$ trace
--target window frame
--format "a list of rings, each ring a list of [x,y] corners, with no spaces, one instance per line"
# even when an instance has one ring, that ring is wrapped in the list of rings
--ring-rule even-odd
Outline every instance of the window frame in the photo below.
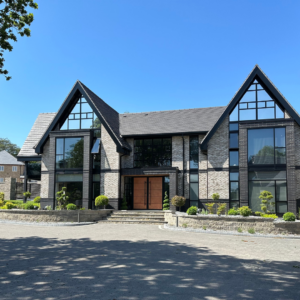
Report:
[[[198,170],[199,168],[199,136],[197,135],[193,135],[189,137],[189,168],[192,170]],[[193,167],[191,166],[192,164],[191,165],[192,160],[191,147],[191,143],[193,140],[197,140],[197,167]]]
[[[0,178],[0,184],[4,184],[5,182],[5,178]]]
[[[286,150],[287,142],[286,127],[284,126],[270,126],[270,127],[250,128],[247,129],[247,161],[248,169],[260,168],[264,167],[265,168],[274,167],[275,170],[275,168],[286,167],[287,161],[287,154]],[[249,164],[249,131],[252,130],[259,130],[261,129],[273,129],[273,139],[274,145],[273,143],[274,153],[274,163],[270,164]],[[276,145],[276,141],[275,140],[276,136],[275,132],[277,128],[284,128],[285,130],[285,147],[278,147],[274,146]],[[280,164],[276,163],[276,149],[278,149],[278,148],[282,149],[284,148],[285,150],[285,164]]]
[[[12,172],[17,172],[18,167],[16,166],[12,166]]]
[[[0,166],[0,172],[4,172],[4,166]]]
[[[134,138],[133,161],[133,168],[151,168],[156,167],[154,168],[171,167],[172,165],[172,137],[170,136],[163,136],[161,137],[154,137],[138,138]],[[155,152],[159,154],[157,159],[159,163],[160,162],[169,161],[168,165],[155,165],[154,162],[155,155],[154,154]],[[149,153],[150,159],[148,158],[151,162],[148,166],[147,162],[147,158],[144,156],[147,148],[151,148],[151,153]],[[153,140],[157,140],[158,139],[162,140],[160,145],[155,145],[153,144]],[[170,157],[171,158],[167,159],[163,157],[165,153],[169,153]],[[161,151],[154,151],[152,150],[156,148],[155,146],[159,147],[160,146],[161,147]],[[170,140],[170,144],[168,145],[164,145],[164,140]],[[142,141],[142,145],[136,145],[136,141]],[[149,144],[150,145],[145,144],[145,141],[150,141],[151,139],[151,145]],[[166,147],[169,146],[171,150],[165,151],[165,147]],[[141,150],[136,152],[136,148],[141,148]],[[136,160],[136,158],[139,154],[140,158]],[[140,162],[139,166],[137,164]]]
[[[190,206],[195,206],[199,207],[199,173],[197,169],[191,169],[189,175],[189,198]],[[191,199],[191,184],[197,184],[197,199]],[[197,181],[191,180],[191,175],[197,175]],[[197,205],[191,205],[192,201],[193,203],[197,202]]]

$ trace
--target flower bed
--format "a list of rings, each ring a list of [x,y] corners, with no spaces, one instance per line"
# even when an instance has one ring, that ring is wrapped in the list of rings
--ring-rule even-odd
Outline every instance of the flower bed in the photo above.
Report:
[[[214,215],[188,215],[185,213],[180,213],[178,212],[174,213],[170,211],[165,212],[165,220],[168,224],[172,226],[177,226],[187,228],[187,227],[223,231],[250,232],[255,232],[265,234],[295,234],[300,235],[300,221],[292,222],[285,222],[280,219],[264,218],[255,216],[243,217],[239,215],[232,215],[228,216],[224,215],[220,216]]]

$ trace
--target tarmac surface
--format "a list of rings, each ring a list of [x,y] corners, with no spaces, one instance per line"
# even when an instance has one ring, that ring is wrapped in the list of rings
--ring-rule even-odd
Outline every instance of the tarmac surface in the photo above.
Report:
[[[99,223],[93,225],[52,227],[40,226],[0,224],[0,300],[17,299],[99,299],[103,300],[140,299],[209,299],[286,299],[300,300],[300,240],[275,238],[251,237],[165,230],[153,225],[135,225]]]

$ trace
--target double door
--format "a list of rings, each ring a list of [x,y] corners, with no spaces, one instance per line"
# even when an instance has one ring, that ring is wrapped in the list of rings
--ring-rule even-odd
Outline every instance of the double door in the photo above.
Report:
[[[134,189],[133,198],[133,209],[139,209],[160,210],[162,209],[163,185],[163,177],[135,177],[133,184]]]

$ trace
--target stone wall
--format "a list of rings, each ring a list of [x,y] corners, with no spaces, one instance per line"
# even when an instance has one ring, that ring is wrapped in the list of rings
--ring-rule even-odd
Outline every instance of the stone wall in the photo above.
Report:
[[[270,234],[295,234],[300,235],[300,222],[277,222],[272,219],[257,217],[228,217],[224,216],[218,217],[208,216],[202,215],[198,216],[180,215],[176,215],[169,211],[165,213],[165,220],[168,224],[172,226],[176,226],[176,219],[178,216],[178,226],[186,228],[187,227],[198,229],[205,229],[223,231],[236,231],[240,228],[243,232],[248,233],[248,229],[254,229],[255,233]]]
[[[116,145],[112,138],[102,125],[101,136],[101,163],[100,186],[100,193],[106,195],[110,200],[109,205],[115,209],[118,209],[120,196],[119,186],[120,180],[120,154],[116,150]],[[124,159],[125,156],[121,158]]]
[[[9,177],[4,179],[4,183],[0,183],[0,192],[4,192],[4,200],[15,200],[16,198],[16,178],[11,178]]]
[[[83,211],[79,210],[73,211],[63,210],[65,211],[57,211],[35,210],[0,210],[0,219],[3,220],[28,221],[29,222],[78,222],[78,212],[79,214],[79,222],[90,222],[102,220],[106,218],[112,211],[111,209],[101,210],[87,210]]]

